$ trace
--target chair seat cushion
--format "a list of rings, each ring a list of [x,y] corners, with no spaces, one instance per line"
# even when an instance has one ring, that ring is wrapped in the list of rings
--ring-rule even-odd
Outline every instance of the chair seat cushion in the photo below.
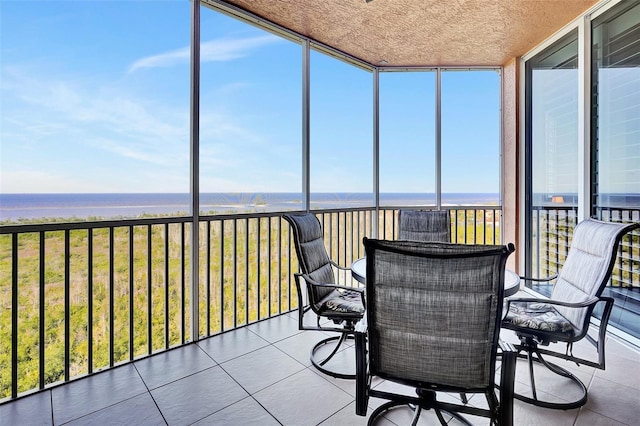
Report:
[[[570,322],[564,317],[550,304],[537,302],[512,302],[509,311],[503,321],[503,326],[512,329],[523,329],[538,330],[550,333],[556,333],[570,338],[574,333],[574,328]]]
[[[354,317],[360,317],[364,314],[364,309],[360,292],[340,289],[341,290],[334,290],[321,301],[319,309],[322,314],[330,317],[336,314],[339,316]]]

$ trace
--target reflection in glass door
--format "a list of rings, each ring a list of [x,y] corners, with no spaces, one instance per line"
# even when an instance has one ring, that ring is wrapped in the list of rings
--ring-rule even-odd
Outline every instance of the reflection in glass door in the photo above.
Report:
[[[555,274],[561,266],[567,254],[573,228],[576,224],[578,181],[578,52],[577,31],[573,31],[556,42],[525,63],[526,80],[526,162],[527,178],[525,184],[526,216],[525,220],[526,242],[526,276],[543,277]],[[547,295],[549,289],[545,286],[535,285],[537,291]]]
[[[620,3],[592,21],[592,118],[591,122],[592,138],[592,215],[603,220],[618,222],[640,221],[640,1]],[[609,321],[617,328],[636,336],[640,336],[640,234],[624,236],[612,274],[611,282],[604,293],[616,301]]]

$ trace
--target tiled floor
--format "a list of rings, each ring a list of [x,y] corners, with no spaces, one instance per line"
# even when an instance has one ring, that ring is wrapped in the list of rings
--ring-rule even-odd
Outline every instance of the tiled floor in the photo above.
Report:
[[[320,374],[310,365],[308,357],[310,346],[323,336],[317,332],[299,332],[294,314],[286,314],[267,321],[166,352],[0,406],[0,425],[78,424],[185,425],[193,424],[268,425],[353,425],[366,424],[366,418],[355,415],[354,399],[355,385],[353,381],[334,379]],[[607,370],[601,371],[586,367],[570,367],[589,386],[589,402],[580,409],[565,411],[542,409],[515,401],[515,425],[640,425],[640,354],[610,338],[607,345]],[[544,380],[540,385],[555,398],[570,398],[572,392],[554,380]],[[378,424],[409,424],[408,410],[396,410],[387,414]],[[518,364],[517,390],[526,391],[526,364]],[[596,352],[586,343],[577,346],[573,352],[594,356]],[[343,368],[352,368],[353,358],[346,353],[340,360]],[[437,424],[428,412],[420,417],[420,425]],[[380,381],[376,386],[399,389],[398,385]],[[476,424],[489,424],[485,418],[470,418]],[[469,403],[481,403],[480,396],[474,396]],[[369,407],[379,405],[382,401],[372,399]],[[512,341],[512,333],[505,332],[504,338]]]

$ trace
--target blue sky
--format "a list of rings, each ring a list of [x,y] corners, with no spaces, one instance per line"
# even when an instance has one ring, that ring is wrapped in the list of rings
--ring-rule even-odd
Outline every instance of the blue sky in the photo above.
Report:
[[[40,192],[189,192],[189,1],[0,1],[0,80],[0,191],[5,193]],[[202,12],[201,79],[201,191],[206,192],[301,192],[301,46],[205,8]],[[321,192],[372,192],[372,74],[314,51],[311,56],[311,190]],[[448,72],[443,75],[443,192],[497,192],[499,187],[499,76],[494,70],[470,73]],[[434,73],[387,73],[381,76],[381,190],[392,192],[431,192],[434,188]]]

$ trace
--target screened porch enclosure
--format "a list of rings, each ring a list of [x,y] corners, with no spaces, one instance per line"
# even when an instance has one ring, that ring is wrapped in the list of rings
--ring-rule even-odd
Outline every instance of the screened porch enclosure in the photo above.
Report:
[[[109,6],[110,1],[77,4],[89,27],[55,43],[78,54],[74,40],[88,35],[106,50],[76,86],[68,75],[57,82],[47,67],[2,71],[12,114],[3,111],[3,168],[9,177],[22,176],[11,165],[47,154],[26,141],[41,140],[55,146],[53,135],[70,140],[68,148],[84,154],[83,142],[100,148],[101,155],[83,157],[89,168],[79,180],[41,178],[35,192],[63,192],[95,187],[108,192],[172,192],[185,197],[178,208],[161,214],[5,222],[0,227],[0,303],[4,308],[0,325],[0,361],[0,420],[21,401],[50,396],[49,417],[57,425],[64,402],[55,399],[76,384],[138,368],[162,369],[163,359],[196,353],[199,368],[155,380],[138,369],[132,380],[148,389],[125,400],[156,398],[153,390],[234,360],[215,352],[222,340],[241,342],[237,356],[249,359],[230,376],[246,390],[250,407],[283,424],[295,417],[255,396],[269,387],[275,392],[284,376],[256,388],[240,377],[254,350],[283,351],[283,372],[305,375],[303,387],[323,386],[301,357],[311,338],[289,327],[298,303],[293,274],[299,271],[290,230],[281,213],[310,211],[319,217],[330,257],[345,267],[364,255],[362,237],[396,239],[399,208],[447,210],[451,217],[453,242],[468,244],[517,244],[508,267],[538,278],[556,273],[566,257],[575,225],[587,216],[613,221],[640,221],[640,127],[640,1],[603,1],[551,2],[543,20],[525,1],[510,19],[516,23],[529,13],[530,41],[499,42],[496,31],[452,33],[450,50],[435,51],[412,37],[426,6],[416,0],[405,2],[418,13],[411,22],[398,21],[408,38],[393,50],[393,32],[385,41],[376,33],[375,16],[405,16],[381,0],[350,5],[331,0],[335,15],[313,2],[240,1],[191,1]],[[608,381],[631,389],[624,397],[638,395],[638,380],[621,378],[620,365],[633,357],[640,338],[640,233],[624,236],[607,294],[617,300],[612,316],[611,373],[590,372],[597,397],[584,413],[555,417],[523,410],[519,415],[567,422],[604,417],[629,425],[639,412],[613,412],[600,404],[615,398]],[[106,38],[97,25],[106,16],[126,17],[131,39],[154,40],[153,49],[117,58],[128,37]],[[346,395],[334,408],[317,416],[316,423],[352,419],[350,386],[334,382]],[[492,11],[480,0],[459,9],[459,25],[469,25]],[[171,29],[172,39],[161,38],[138,19],[145,8],[153,12],[145,19]],[[52,173],[81,167],[71,155],[62,162],[51,156]],[[193,422],[213,416],[244,399],[237,398],[218,409],[193,417]],[[107,412],[101,404],[66,421]],[[22,29],[5,30],[16,43],[35,22]],[[45,54],[44,46],[20,46],[35,58]],[[158,405],[160,420],[172,424],[171,410]],[[549,295],[549,287],[524,282],[527,289]],[[41,19],[57,16],[56,8],[43,5]],[[434,2],[432,14],[447,13],[444,2]],[[25,12],[17,2],[6,7],[18,16]],[[63,69],[68,51],[55,52]],[[48,115],[57,119],[59,127],[41,120]],[[119,79],[104,80],[101,68]],[[357,286],[347,273],[339,280]],[[27,121],[29,132],[16,126]],[[122,413],[135,412],[126,404]]]

